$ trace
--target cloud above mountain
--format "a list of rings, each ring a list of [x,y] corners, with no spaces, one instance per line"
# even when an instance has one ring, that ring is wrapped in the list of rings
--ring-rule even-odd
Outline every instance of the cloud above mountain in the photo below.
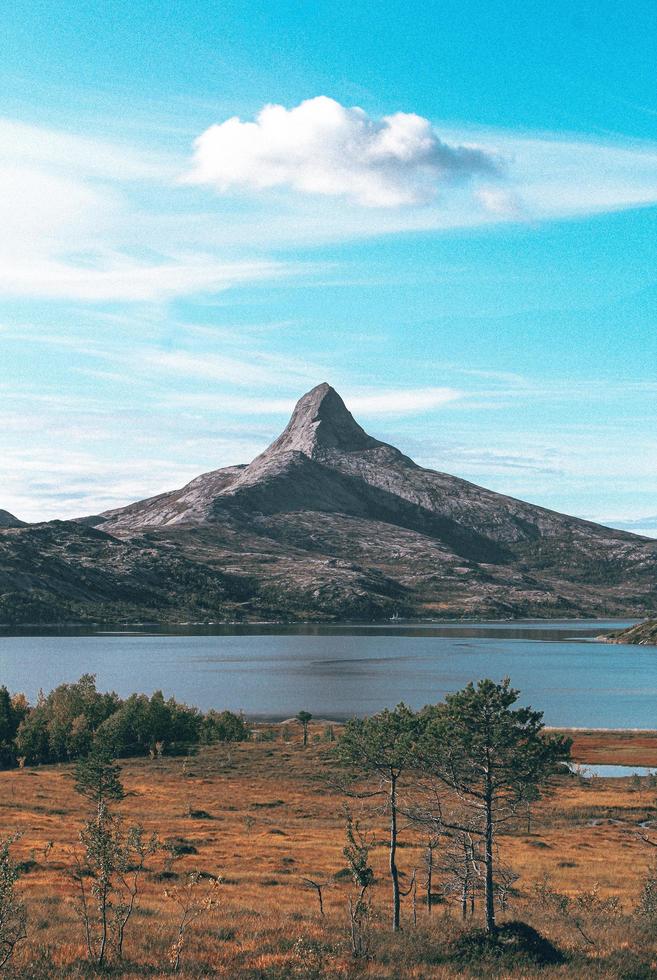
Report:
[[[235,117],[211,126],[196,139],[192,171],[185,177],[188,182],[211,185],[219,191],[289,188],[300,193],[348,198],[364,206],[389,208],[426,204],[433,200],[442,184],[481,175],[492,176],[498,172],[498,164],[493,156],[474,145],[452,144],[441,140],[428,119],[413,113],[397,112],[375,120],[359,107],[348,108],[324,95],[303,101],[292,109],[276,104],[266,105],[252,122]]]

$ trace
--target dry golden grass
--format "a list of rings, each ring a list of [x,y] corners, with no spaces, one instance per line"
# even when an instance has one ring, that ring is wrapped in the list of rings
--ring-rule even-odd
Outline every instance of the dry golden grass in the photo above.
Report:
[[[179,840],[194,850],[175,861],[173,871],[181,882],[188,871],[199,870],[222,877],[217,910],[196,923],[182,963],[188,975],[260,978],[330,976],[405,977],[452,977],[465,975],[462,969],[437,961],[431,953],[457,925],[457,910],[437,908],[430,922],[423,904],[418,906],[419,929],[411,929],[410,899],[404,900],[405,935],[397,941],[386,936],[388,894],[386,834],[383,818],[364,803],[363,822],[378,840],[372,854],[377,879],[373,902],[381,921],[376,924],[373,959],[354,963],[348,949],[346,904],[350,881],[334,883],[324,891],[326,918],[320,919],[316,894],[301,880],[305,876],[328,881],[345,866],[343,799],[325,780],[327,743],[314,741],[304,750],[296,734],[293,741],[257,742],[209,748],[189,759],[129,760],[122,765],[122,778],[128,795],[118,808],[129,822],[140,822],[164,840]],[[600,940],[585,950],[575,930],[540,911],[532,894],[534,885],[548,873],[554,888],[571,896],[599,885],[602,895],[617,895],[628,913],[638,899],[643,872],[654,856],[636,832],[639,822],[656,816],[654,791],[635,791],[628,780],[565,780],[535,808],[530,834],[522,828],[501,840],[502,855],[521,876],[509,916],[529,920],[575,954],[575,965],[551,968],[558,976],[620,976],[606,961],[612,949],[629,945],[627,926],[607,926]],[[68,767],[44,767],[0,773],[2,832],[24,831],[13,852],[18,860],[36,862],[19,882],[30,913],[29,939],[15,954],[15,969],[20,976],[85,975],[83,935],[71,905],[77,891],[69,871],[86,805],[74,792]],[[126,964],[115,976],[168,975],[167,951],[176,933],[173,906],[166,894],[176,879],[163,880],[164,858],[159,854],[149,860],[140,905],[126,939]],[[657,736],[577,732],[573,755],[581,762],[629,762],[657,766]],[[421,841],[412,830],[405,830],[399,855],[405,883],[415,867],[422,869]],[[326,954],[293,949],[300,938],[326,945]],[[53,962],[31,969],[47,946]],[[534,976],[532,970],[498,975]]]

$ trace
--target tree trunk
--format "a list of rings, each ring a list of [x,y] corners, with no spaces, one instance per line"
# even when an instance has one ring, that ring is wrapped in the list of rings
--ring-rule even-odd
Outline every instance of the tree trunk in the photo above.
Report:
[[[399,878],[396,860],[397,836],[397,809],[396,788],[397,776],[391,773],[389,802],[390,808],[390,835],[389,864],[392,883],[392,901],[393,905],[392,930],[397,932],[400,928],[400,901]]]
[[[494,870],[493,839],[494,835],[493,826],[493,795],[490,772],[488,771],[486,777],[485,806],[485,907],[486,930],[490,935],[496,931],[494,899]]]
[[[430,840],[427,847],[427,869],[426,892],[426,901],[428,914],[431,914],[433,901],[432,897],[433,879],[433,844]]]

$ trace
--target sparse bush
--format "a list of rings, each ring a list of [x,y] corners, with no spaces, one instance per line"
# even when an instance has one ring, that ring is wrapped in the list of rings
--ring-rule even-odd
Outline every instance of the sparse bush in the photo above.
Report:
[[[18,834],[0,840],[0,968],[4,967],[13,955],[16,945],[27,937],[27,918],[24,904],[17,896],[15,887],[20,873],[10,854],[11,845],[18,839]]]
[[[521,921],[512,921],[499,926],[492,934],[485,930],[474,930],[463,933],[456,941],[448,952],[448,958],[462,966],[488,963],[495,964],[496,968],[519,969],[526,967],[554,965],[564,962],[564,957],[560,950],[531,926]]]
[[[653,865],[648,870],[643,883],[643,887],[639,902],[636,911],[641,918],[652,926],[657,925],[657,866]]]
[[[216,893],[219,879],[212,877],[208,878],[197,872],[188,875],[184,884],[180,886],[175,886],[165,893],[177,909],[178,921],[177,932],[174,940],[169,949],[169,960],[173,971],[178,972],[189,928],[193,922],[209,912],[217,906],[218,902]]]

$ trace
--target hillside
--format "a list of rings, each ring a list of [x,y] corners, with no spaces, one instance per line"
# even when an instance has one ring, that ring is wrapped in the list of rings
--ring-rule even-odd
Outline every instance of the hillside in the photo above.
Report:
[[[607,642],[622,644],[651,645],[657,645],[657,619],[650,619],[621,631],[614,632],[605,637]]]
[[[0,509],[0,529],[19,527],[25,526],[25,522],[20,520],[6,510]]]
[[[363,619],[449,617],[644,615],[654,608],[657,595],[657,541],[567,516],[490,491],[453,476],[420,467],[399,450],[368,435],[353,418],[335,390],[323,383],[302,397],[282,435],[249,464],[224,468],[198,476],[183,488],[81,520],[11,528],[0,532],[0,621],[26,622],[119,617],[166,620],[305,619]]]

